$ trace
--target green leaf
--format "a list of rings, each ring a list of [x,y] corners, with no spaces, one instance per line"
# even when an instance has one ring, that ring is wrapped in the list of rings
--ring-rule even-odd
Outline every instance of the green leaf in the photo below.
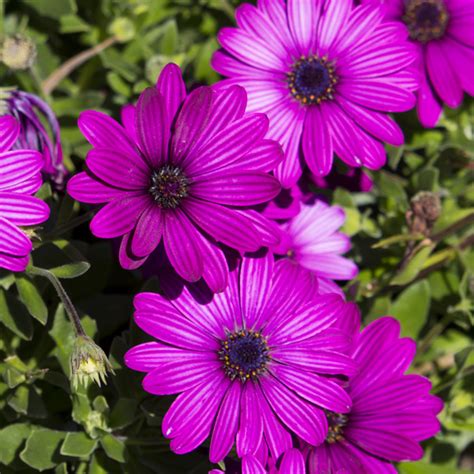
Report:
[[[42,398],[38,394],[34,385],[19,385],[14,392],[8,399],[8,405],[19,414],[27,415],[33,418],[38,418],[43,419],[47,417],[48,413]]]
[[[123,428],[127,426],[132,423],[135,419],[136,415],[136,409],[138,405],[138,401],[134,399],[124,398],[120,398],[113,408],[110,415],[110,424],[111,428],[115,430]]]
[[[29,425],[24,423],[15,423],[17,424],[12,424],[0,430],[0,464],[9,465],[15,458],[18,450],[31,431]]]
[[[392,285],[405,285],[407,284],[417,277],[423,266],[429,257],[435,245],[426,245],[416,252],[416,253],[405,266],[404,268],[397,273],[390,283]]]
[[[23,339],[27,340],[31,340],[33,333],[33,328],[30,316],[23,305],[12,295],[4,290],[0,288],[0,321],[9,329],[14,333]]]
[[[416,338],[426,321],[430,305],[431,292],[430,287],[427,281],[423,280],[410,286],[400,294],[395,302],[391,307],[390,314],[397,319],[401,324],[401,332],[403,337],[407,337]]]
[[[48,310],[38,290],[33,282],[27,277],[23,275],[18,275],[16,278],[16,285],[20,299],[26,307],[31,315],[43,325],[46,324],[48,316]]]
[[[71,433],[68,433],[61,447],[60,453],[65,456],[84,457],[88,457],[95,449],[97,445],[97,441],[90,438],[83,432],[75,432]]]
[[[124,463],[126,459],[126,448],[124,443],[113,436],[109,434],[107,434],[99,440],[104,450],[108,457],[121,463]]]
[[[23,450],[20,454],[20,458],[31,467],[40,471],[53,468],[64,460],[59,454],[59,448],[60,444],[66,435],[66,432],[56,431],[48,429],[37,429],[31,433],[26,442],[25,448]]]
[[[71,279],[76,278],[84,274],[89,270],[90,266],[89,262],[74,262],[49,269],[50,272],[54,274],[57,278],[64,279]]]

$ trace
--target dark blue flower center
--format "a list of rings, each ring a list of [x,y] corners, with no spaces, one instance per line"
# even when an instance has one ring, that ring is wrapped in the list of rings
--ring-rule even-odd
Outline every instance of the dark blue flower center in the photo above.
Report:
[[[186,177],[178,167],[166,165],[161,168],[153,171],[150,184],[149,191],[156,203],[162,208],[176,208],[180,203],[188,194],[188,181]]]
[[[326,414],[328,422],[328,433],[326,439],[327,442],[332,444],[343,439],[343,428],[347,423],[348,419],[347,415],[326,411]]]
[[[409,30],[411,39],[424,43],[442,37],[444,34],[449,20],[449,16],[443,0],[410,0],[407,5],[403,19]]]
[[[246,330],[241,331],[229,334],[226,340],[221,342],[222,346],[219,352],[219,357],[224,363],[224,370],[227,376],[232,380],[237,378],[244,382],[248,380],[257,378],[259,374],[265,371],[267,364],[270,359],[268,346],[266,340],[260,333]]]
[[[288,85],[292,96],[303,104],[318,104],[324,100],[333,99],[334,86],[337,82],[333,65],[328,61],[327,57],[321,57],[314,55],[309,57],[303,56],[293,65],[292,71],[288,73]]]

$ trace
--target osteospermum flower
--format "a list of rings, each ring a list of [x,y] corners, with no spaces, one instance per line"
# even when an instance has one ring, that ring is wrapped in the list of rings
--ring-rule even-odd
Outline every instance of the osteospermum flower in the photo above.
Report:
[[[236,86],[220,94],[209,87],[200,87],[187,96],[179,68],[171,63],[161,73],[156,87],[147,89],[140,95],[136,108],[128,107],[123,114],[126,129],[106,115],[93,111],[83,112],[79,121],[80,129],[93,146],[86,159],[88,170],[72,178],[68,184],[68,191],[77,200],[88,203],[105,203],[104,207],[95,215],[90,225],[93,235],[102,238],[123,237],[120,250],[120,262],[124,268],[140,267],[162,240],[169,261],[180,276],[189,281],[197,281],[202,277],[214,291],[222,291],[226,284],[228,268],[225,258],[217,241],[241,252],[255,251],[278,240],[278,233],[272,234],[269,221],[249,207],[270,200],[280,192],[279,181],[268,173],[282,160],[281,148],[276,142],[264,139],[269,122],[263,114],[245,114],[246,98],[244,89]]]
[[[370,474],[397,473],[391,462],[418,460],[424,453],[419,442],[435,435],[441,428],[436,416],[444,405],[440,399],[430,394],[431,384],[429,380],[419,375],[405,375],[414,357],[416,348],[415,341],[405,338],[399,339],[400,325],[394,318],[385,317],[375,321],[365,328],[355,342],[351,354],[358,367],[358,371],[350,380],[347,390],[353,403],[350,413],[327,412],[329,429],[325,443],[320,446],[307,448],[309,473],[314,474],[324,473],[335,474],[346,472],[347,466],[351,466],[350,472],[356,474]]]
[[[350,238],[337,230],[345,223],[345,213],[342,208],[335,206],[330,206],[321,201],[317,200],[312,204],[302,204],[299,214],[291,219],[281,224],[282,236],[280,244],[272,249],[275,253],[284,255],[318,276],[319,292],[340,292],[339,287],[331,280],[351,280],[358,274],[357,266],[350,260],[341,256],[351,248]]]
[[[19,150],[9,151],[17,140],[20,132],[20,127],[17,121],[11,116],[0,117],[0,267],[13,271],[23,271],[28,264],[32,245],[29,236],[29,227],[45,222],[49,215],[49,208],[43,201],[32,196],[40,187],[42,183],[40,170],[43,164],[42,156],[39,152],[31,150]]]
[[[407,26],[411,40],[418,50],[419,58],[418,66],[421,78],[421,84],[418,92],[417,109],[420,122],[426,127],[432,127],[436,125],[442,111],[443,102],[451,108],[456,108],[462,103],[464,90],[473,97],[474,93],[474,2],[467,0],[380,0],[385,5],[387,19],[401,21]]]
[[[0,113],[6,113],[17,119],[20,124],[20,131],[17,140],[13,146],[14,149],[30,149],[39,151],[43,157],[43,174],[51,179],[57,187],[62,188],[66,172],[63,162],[59,122],[48,104],[35,95],[22,91],[9,89],[0,92]],[[47,123],[50,131],[46,129],[43,122]]]
[[[215,86],[221,89],[237,83],[247,88],[249,110],[267,113],[270,120],[270,136],[280,141],[287,156],[277,170],[277,175],[285,187],[292,186],[301,174],[300,149],[311,172],[321,176],[327,175],[332,167],[334,153],[351,167],[379,168],[387,161],[383,141],[397,146],[404,142],[402,131],[386,113],[406,111],[416,105],[413,90],[418,86],[412,64],[416,58],[415,49],[407,40],[407,31],[398,22],[383,23],[383,9],[373,4],[354,7],[352,0],[290,0],[286,1],[264,0],[258,2],[258,8],[245,3],[236,10],[237,28],[223,28],[217,37],[224,50],[216,53],[211,61],[214,69],[228,78]]]
[[[265,440],[273,458],[277,458],[292,445],[291,433],[295,433],[312,446],[321,443],[327,435],[327,422],[323,409],[346,413],[350,410],[350,400],[343,388],[332,376],[354,373],[354,366],[350,358],[341,353],[347,349],[347,335],[335,326],[340,318],[344,318],[348,305],[337,295],[315,296],[314,282],[310,274],[286,259],[275,263],[270,254],[257,259],[245,258],[240,267],[230,273],[229,284],[225,292],[214,295],[211,301],[195,288],[192,292],[186,289],[178,296],[170,300],[155,293],[141,293],[135,297],[135,323],[157,340],[134,347],[125,355],[125,362],[131,368],[147,373],[142,385],[147,392],[157,395],[179,394],[164,418],[162,426],[164,436],[171,440],[170,448],[178,454],[190,452],[210,437],[210,461],[219,462],[228,454],[235,442],[238,455],[254,454]]]

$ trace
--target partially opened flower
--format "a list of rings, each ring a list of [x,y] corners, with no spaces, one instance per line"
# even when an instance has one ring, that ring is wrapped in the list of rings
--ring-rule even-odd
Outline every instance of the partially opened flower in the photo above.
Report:
[[[339,287],[331,280],[351,280],[358,274],[357,266],[350,260],[341,256],[351,248],[350,238],[338,230],[344,224],[346,217],[343,209],[336,206],[330,206],[321,201],[317,200],[313,203],[302,204],[298,215],[280,225],[283,233],[280,244],[272,249],[275,253],[283,255],[297,263],[317,276],[320,289],[324,292],[340,292]]]
[[[258,8],[245,3],[236,10],[237,28],[223,28],[217,37],[223,49],[214,55],[212,63],[215,70],[229,78],[216,85],[220,89],[239,83],[248,91],[249,110],[267,113],[270,120],[270,136],[280,141],[286,154],[285,160],[276,171],[284,187],[291,187],[301,174],[300,153],[314,175],[325,176],[332,170],[334,153],[351,167],[381,168],[387,159],[383,142],[401,146],[404,140],[402,131],[386,113],[406,111],[415,105],[414,90],[418,85],[413,63],[416,59],[415,49],[407,39],[407,30],[397,22],[383,24],[383,10],[378,5],[370,4],[354,7],[352,0],[292,0],[284,1],[264,0],[258,2]]]
[[[140,293],[135,299],[135,323],[157,340],[131,349],[125,356],[126,364],[131,368],[148,373],[143,382],[144,390],[156,395],[179,394],[164,418],[162,426],[164,436],[171,440],[171,449],[177,453],[187,453],[198,447],[210,436],[210,461],[219,462],[227,455],[235,443],[239,457],[256,452],[265,441],[274,460],[292,446],[291,432],[297,435],[311,445],[317,445],[326,439],[328,428],[324,409],[342,413],[349,412],[351,401],[335,376],[354,374],[355,368],[350,358],[342,353],[348,348],[348,337],[337,326],[338,320],[345,317],[347,304],[337,295],[315,296],[315,286],[310,274],[286,259],[274,264],[271,254],[260,258],[244,258],[240,267],[230,273],[229,284],[225,292],[213,295],[212,301],[200,304],[198,300],[205,300],[196,288],[191,292],[186,288],[176,299],[168,299],[155,293]]]
[[[58,121],[55,115],[47,103],[35,95],[19,90],[6,90],[1,92],[1,98],[3,102],[3,108],[2,112],[6,113],[16,118],[20,124],[20,132],[16,142],[13,147],[15,149],[29,149],[39,151],[43,157],[43,166],[42,170],[45,176],[51,179],[56,186],[61,188],[63,186],[66,170],[64,166],[60,136],[60,129]],[[45,127],[43,122],[47,123],[49,130]]]
[[[13,271],[23,271],[28,264],[32,245],[29,235],[31,227],[44,222],[49,217],[49,208],[46,203],[31,195],[37,192],[42,183],[41,172],[43,161],[40,153],[32,150],[19,150],[9,151],[17,140],[20,132],[20,127],[17,121],[11,116],[0,117],[0,267]]]
[[[375,321],[364,329],[354,344],[351,354],[358,367],[358,372],[350,380],[347,390],[353,403],[350,413],[327,412],[329,427],[329,431],[325,443],[317,447],[307,447],[309,474],[325,473],[338,474],[351,466],[350,472],[356,474],[367,474],[394,473],[398,472],[391,462],[418,460],[424,455],[419,442],[435,435],[441,428],[436,416],[444,405],[440,399],[430,394],[431,384],[427,378],[415,374],[405,375],[415,355],[415,341],[405,338],[399,339],[400,325],[392,318],[386,317]]]
[[[443,102],[451,108],[456,108],[462,103],[464,91],[474,97],[474,2],[467,0],[378,0],[386,6],[386,18],[391,21],[396,20],[403,22],[407,27],[412,41],[418,50],[419,56],[418,64],[421,80],[421,85],[418,94],[417,109],[420,122],[426,127],[434,127],[438,121],[442,111]]]
[[[200,87],[187,96],[179,68],[171,63],[161,73],[156,87],[147,89],[140,95],[136,108],[128,107],[123,115],[125,128],[103,113],[88,111],[81,114],[79,128],[94,147],[89,153],[86,161],[88,170],[72,178],[68,184],[68,193],[81,202],[106,204],[91,221],[91,233],[100,238],[122,237],[120,261],[124,268],[138,268],[162,241],[169,261],[179,275],[189,281],[197,281],[202,277],[214,291],[221,291],[226,287],[228,268],[222,250],[217,246],[218,242],[242,252],[255,251],[278,241],[278,232],[272,233],[271,223],[250,207],[273,199],[280,191],[279,181],[268,173],[282,160],[281,148],[276,142],[264,139],[269,122],[263,114],[246,114],[246,97],[244,89],[236,86],[219,93],[208,87]]]

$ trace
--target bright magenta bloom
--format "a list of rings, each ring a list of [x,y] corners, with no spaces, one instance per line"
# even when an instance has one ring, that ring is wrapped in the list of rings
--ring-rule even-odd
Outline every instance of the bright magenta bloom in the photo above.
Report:
[[[282,159],[281,147],[275,142],[264,138],[268,128],[268,119],[262,114],[246,114],[246,95],[244,89],[236,86],[219,93],[208,87],[200,87],[187,96],[179,68],[171,63],[162,72],[155,88],[146,89],[140,96],[136,108],[127,106],[123,115],[124,127],[106,115],[95,111],[84,112],[78,121],[82,132],[94,147],[89,153],[86,161],[88,170],[72,178],[68,184],[68,192],[80,202],[105,204],[93,219],[90,226],[93,234],[101,238],[121,237],[120,262],[124,268],[136,268],[142,265],[161,242],[171,264],[179,275],[189,281],[205,280],[213,291],[222,291],[227,283],[228,267],[223,253],[217,244],[221,243],[240,252],[255,251],[278,241],[278,231],[274,235],[269,221],[251,207],[269,201],[279,193],[280,185],[277,179],[269,174]]]
[[[41,172],[43,161],[42,155],[38,151],[20,149],[9,151],[17,140],[20,133],[20,127],[17,121],[11,116],[2,116],[0,120],[0,267],[13,271],[23,271],[28,265],[32,244],[25,230],[29,227],[39,224],[47,220],[49,215],[49,207],[41,200],[32,196],[40,187],[42,183]]]
[[[301,156],[315,175],[325,176],[331,171],[335,154],[351,167],[381,168],[386,160],[383,142],[398,146],[404,141],[401,129],[386,113],[410,110],[415,104],[414,90],[418,87],[416,70],[412,67],[416,57],[416,48],[407,41],[408,31],[398,22],[383,22],[384,10],[375,3],[354,7],[352,0],[266,0],[260,0],[257,7],[245,3],[236,10],[237,28],[223,28],[217,36],[223,50],[216,53],[212,61],[214,69],[229,78],[214,86],[221,89],[237,83],[247,90],[249,110],[267,113],[270,120],[270,136],[281,143],[287,157],[277,169],[277,174],[284,187],[291,187],[302,173]]]
[[[351,306],[338,295],[316,296],[314,281],[310,274],[288,260],[280,260],[274,264],[272,255],[259,258],[245,258],[239,267],[230,273],[228,286],[225,291],[211,298],[196,285],[192,291],[186,288],[172,299],[153,293],[140,293],[135,299],[135,323],[157,340],[132,348],[125,356],[126,364],[131,368],[147,373],[142,385],[147,392],[157,395],[179,394],[164,418],[162,426],[164,436],[171,439],[170,448],[177,453],[187,453],[198,447],[210,436],[210,459],[214,462],[222,461],[235,443],[238,456],[252,455],[267,445],[273,458],[278,459],[292,444],[292,432],[311,445],[321,444],[327,436],[328,425],[324,409],[344,413],[350,411],[350,400],[339,381],[340,375],[354,375],[355,368],[350,358],[342,353],[348,349],[349,339],[341,327]]]

